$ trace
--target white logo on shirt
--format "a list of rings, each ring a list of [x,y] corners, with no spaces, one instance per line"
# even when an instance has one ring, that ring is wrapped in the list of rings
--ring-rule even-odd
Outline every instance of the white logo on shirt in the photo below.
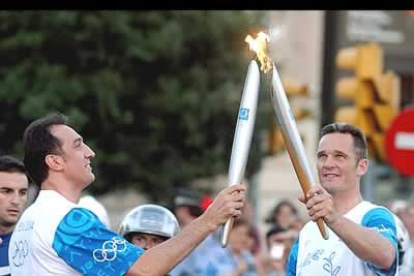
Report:
[[[102,249],[95,249],[93,252],[93,258],[98,262],[111,261],[115,260],[118,252],[122,252],[126,250],[127,246],[126,240],[120,239],[116,237],[115,236],[112,240],[104,242],[102,245]]]
[[[394,234],[392,230],[384,226],[384,224],[382,224],[378,227],[371,227],[371,229],[373,229],[381,233],[384,232],[388,233],[392,235]]]
[[[21,240],[17,242],[15,242],[14,249],[14,253],[12,257],[13,261],[13,264],[17,267],[19,267],[23,265],[26,257],[28,256],[28,242],[25,240]]]

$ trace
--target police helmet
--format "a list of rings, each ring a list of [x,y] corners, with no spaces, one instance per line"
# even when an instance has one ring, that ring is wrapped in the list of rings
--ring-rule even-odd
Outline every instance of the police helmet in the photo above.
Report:
[[[177,234],[179,230],[179,225],[177,220],[173,213],[167,209],[161,206],[152,204],[144,204],[133,209],[127,214],[121,223],[118,232],[128,240],[130,240],[131,233],[139,233],[152,234],[168,238],[170,238]]]

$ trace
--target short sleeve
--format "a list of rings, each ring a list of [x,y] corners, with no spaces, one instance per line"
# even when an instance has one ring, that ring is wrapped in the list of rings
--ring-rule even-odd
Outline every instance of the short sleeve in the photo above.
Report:
[[[296,276],[296,268],[297,264],[298,252],[299,238],[297,238],[290,251],[290,252],[287,263],[286,271],[286,275],[289,276]]]
[[[53,243],[53,247],[59,257],[63,259],[67,264],[80,273],[84,275],[100,275],[104,276],[109,275],[124,275],[138,258],[143,254],[144,250],[126,241],[123,237],[107,228],[95,215],[86,209],[82,208],[73,208],[60,222],[56,231]]]
[[[398,250],[396,228],[396,224],[393,216],[391,212],[385,208],[380,207],[371,210],[366,214],[364,216],[362,222],[362,226],[374,229],[391,242],[394,247],[395,257],[393,265],[387,270],[379,268],[371,264],[367,264],[370,269],[378,276],[391,276],[395,275],[397,267]]]

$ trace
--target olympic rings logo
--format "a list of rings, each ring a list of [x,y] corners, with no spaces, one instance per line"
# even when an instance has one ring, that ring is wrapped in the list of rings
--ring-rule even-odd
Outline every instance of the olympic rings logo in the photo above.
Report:
[[[23,265],[26,257],[27,257],[29,253],[28,244],[28,243],[25,239],[24,241],[20,240],[21,241],[15,242],[14,250],[15,248],[14,253],[12,257],[13,261],[13,264],[17,267],[19,267]]]
[[[126,250],[127,246],[127,242],[123,239],[119,239],[118,237],[113,237],[112,240],[104,242],[102,245],[102,249],[95,249],[93,252],[93,258],[98,262],[112,261],[115,260],[118,252],[122,252]]]

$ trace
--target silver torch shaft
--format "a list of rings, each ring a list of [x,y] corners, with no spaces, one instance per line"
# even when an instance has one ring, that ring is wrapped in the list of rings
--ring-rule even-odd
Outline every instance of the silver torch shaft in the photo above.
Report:
[[[286,94],[275,65],[273,62],[272,83],[271,97],[273,105],[273,109],[281,129],[283,138],[294,168],[302,189],[306,198],[306,194],[311,187],[315,182],[311,169],[309,161],[306,155],[302,141],[299,134],[294,116],[289,104]],[[318,218],[317,223],[318,227],[324,239],[328,239],[328,232],[326,231],[326,227],[322,218]]]
[[[240,184],[243,178],[251,143],[255,123],[260,83],[260,72],[259,67],[256,61],[252,60],[249,64],[241,100],[232,148],[228,177],[228,185]],[[226,247],[233,223],[233,218],[231,218],[225,223],[221,241],[222,247]]]

